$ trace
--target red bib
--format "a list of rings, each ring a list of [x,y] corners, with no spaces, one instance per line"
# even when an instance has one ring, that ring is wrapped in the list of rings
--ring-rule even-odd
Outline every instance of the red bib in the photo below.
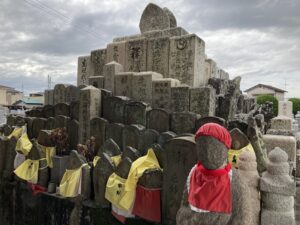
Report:
[[[230,177],[231,167],[229,163],[224,169],[214,170],[208,170],[203,167],[200,162],[191,170],[188,181],[188,188],[189,192],[188,196],[188,200],[192,210],[200,212],[214,212],[230,214],[232,212],[231,193],[231,181]]]

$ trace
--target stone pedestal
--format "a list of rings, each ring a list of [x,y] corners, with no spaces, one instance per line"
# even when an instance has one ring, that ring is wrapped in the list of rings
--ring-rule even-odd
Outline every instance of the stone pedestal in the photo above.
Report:
[[[290,101],[279,101],[278,104],[278,115],[281,116],[285,116],[293,119],[294,118],[293,111],[293,103]]]

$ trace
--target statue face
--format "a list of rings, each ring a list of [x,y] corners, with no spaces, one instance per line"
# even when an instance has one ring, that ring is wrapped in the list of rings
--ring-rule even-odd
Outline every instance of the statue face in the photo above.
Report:
[[[219,168],[227,164],[228,160],[228,151],[226,146],[221,142],[215,138],[211,136],[200,136],[196,141],[196,147],[198,159],[206,169],[214,170]]]

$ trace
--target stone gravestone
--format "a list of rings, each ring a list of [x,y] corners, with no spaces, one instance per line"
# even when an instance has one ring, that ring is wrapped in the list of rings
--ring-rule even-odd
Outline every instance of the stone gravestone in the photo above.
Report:
[[[169,55],[170,41],[168,37],[163,37],[165,38],[157,38],[149,39],[148,41],[147,62],[147,70],[150,71],[154,71],[163,75],[164,78],[168,77],[169,73]]]
[[[68,85],[70,86],[66,87],[66,103],[70,104],[70,103],[74,101],[78,101],[79,99],[79,88],[73,85]]]
[[[291,118],[290,117],[282,116],[278,116],[276,117],[271,119],[271,129],[282,130],[292,130],[293,126],[293,122]]]
[[[209,82],[205,78],[204,70],[205,66],[205,45],[204,41],[194,34],[189,34],[191,35],[186,35],[178,37],[171,37],[170,40],[169,66],[169,77],[180,80],[184,84],[188,85],[192,87],[197,87],[200,85],[205,85]]]
[[[146,116],[147,112],[151,109],[150,105],[147,104],[143,102],[131,101],[130,101],[125,105],[124,114],[124,123],[129,125],[132,124],[139,124],[145,126],[146,126]]]
[[[66,116],[70,116],[70,105],[65,103],[58,103],[54,106],[55,116],[61,115]]]
[[[123,151],[128,146],[132,147],[136,149],[140,150],[141,142],[142,141],[141,137],[145,129],[145,127],[141,125],[137,125],[133,124],[135,125],[127,125],[123,130],[122,143]]]
[[[2,174],[5,168],[5,164],[7,152],[8,143],[10,140],[8,139],[0,138],[0,176],[2,179]]]
[[[79,143],[84,144],[90,136],[90,120],[94,117],[98,116],[101,112],[101,91],[93,86],[89,86],[85,88],[80,90],[80,97],[79,118]]]
[[[179,80],[169,78],[166,78],[162,79],[158,79],[153,81],[152,84],[153,89],[152,90],[152,107],[154,108],[158,108],[171,109],[171,88],[174,87],[179,86],[180,82]]]
[[[190,89],[190,111],[196,113],[200,114],[202,116],[214,116],[215,114],[216,101],[215,98],[215,89],[211,87],[202,87],[200,88],[194,88]]]
[[[133,72],[137,72],[146,71],[147,69],[146,65],[147,61],[147,39],[145,38],[142,38],[134,40],[129,40],[127,43],[126,48],[126,52],[125,60],[126,58],[125,67],[125,71]]]
[[[132,82],[133,74],[135,73],[129,72],[123,72],[115,75],[115,86],[114,95],[117,96],[126,96],[131,98],[132,97],[132,93],[133,89]]]
[[[289,101],[279,101],[278,104],[278,115],[289,117],[293,119],[294,118],[293,111],[293,102]]]
[[[95,195],[95,199],[96,203],[99,203],[101,207],[109,207],[111,203],[107,201],[105,197],[106,185],[107,181],[109,177],[115,170],[115,166],[109,155],[106,153],[102,153],[100,159],[94,168],[93,173],[93,182]]]
[[[107,45],[107,62],[109,63],[113,61],[114,61],[120,64],[124,67],[126,67],[125,53],[126,49],[126,41],[122,41],[113,43]]]
[[[123,66],[120,64],[114,61],[107,63],[104,67],[104,88],[107,90],[114,92],[115,90],[115,75],[118,73],[123,72]]]
[[[106,140],[111,139],[113,139],[118,145],[122,149],[123,132],[124,126],[125,128],[124,124],[118,123],[108,123],[106,124],[105,133],[105,138]]]
[[[113,139],[110,138],[106,140],[97,153],[98,156],[101,156],[101,154],[105,153],[109,155],[110,157],[115,156],[117,156],[121,154],[122,153],[119,146]]]
[[[50,130],[55,129],[55,118],[53,117],[49,117],[46,122],[45,127],[46,130]]]
[[[104,88],[104,76],[93,76],[89,77],[89,85],[91,85],[99,89],[102,88]]]
[[[68,85],[64,84],[56,84],[54,88],[54,104],[61,103],[65,103],[66,101],[66,89]]]
[[[43,104],[48,105],[53,105],[54,103],[54,90],[52,89],[48,89],[44,91],[44,101],[45,103]]]
[[[179,137],[170,140],[163,146],[165,153],[164,171],[163,176],[163,188],[162,203],[163,215],[162,213],[163,220],[163,224],[167,225],[176,224],[176,214],[180,206],[181,202],[182,194],[186,183],[186,179],[191,169],[197,162],[195,141],[193,137]]]
[[[141,156],[140,152],[136,149],[129,146],[127,146],[124,150],[122,154],[122,158],[126,158],[126,157],[132,160],[133,162],[140,157],[141,157]]]
[[[156,144],[159,136],[159,134],[156,130],[150,129],[145,129],[142,135],[140,146],[139,152],[143,155],[147,154],[147,151],[155,142]]]
[[[161,79],[162,77],[162,75],[154,72],[148,71],[150,72],[146,72],[134,73],[132,79],[132,88],[133,86],[132,93],[132,99],[138,101],[143,101],[151,104],[152,102],[152,81],[154,80]]]
[[[39,131],[45,129],[47,119],[43,118],[35,118],[32,123],[32,136],[33,138],[37,138],[39,134]]]
[[[78,57],[78,61],[77,78],[77,86],[82,85],[87,85],[88,83],[88,79],[90,75],[91,71],[91,60],[90,56],[81,56],[83,57]]]
[[[112,122],[120,123],[124,123],[124,114],[125,106],[130,99],[128,97],[122,96],[111,96],[113,97],[109,97],[103,100],[103,117],[109,121]]]
[[[67,128],[69,144],[70,145],[70,149],[77,149],[78,140],[79,134],[79,122],[77,120],[73,119],[69,119],[68,121],[67,119]]]
[[[267,172],[263,173],[260,183],[260,188],[262,200],[261,225],[271,225],[288,224],[293,225],[295,224],[294,203],[294,197],[296,189],[294,182],[289,175],[289,165],[287,161],[288,157],[286,153],[281,149],[277,147],[268,154],[270,161],[267,167]]]
[[[290,136],[274,135],[264,135],[263,138],[263,140],[267,149],[267,153],[268,152],[272,151],[275,147],[279,147],[280,148],[286,152],[288,156],[288,160],[293,163],[294,167],[296,163],[296,141],[295,137]]]
[[[6,153],[5,164],[2,176],[7,179],[11,180],[13,176],[14,166],[14,160],[16,155],[16,151],[15,150],[17,141],[13,136],[8,142],[6,146]]]
[[[189,133],[194,133],[196,121],[199,116],[200,118],[200,116],[194,113],[190,112],[173,112],[171,115],[171,131],[172,131],[178,134]]]
[[[43,116],[45,118],[54,117],[55,112],[54,111],[54,107],[51,105],[45,105],[42,110]]]
[[[207,123],[216,123],[222,126],[225,126],[225,122],[226,123],[224,119],[219,117],[213,116],[210,116],[206,117],[202,117],[198,119],[197,119],[195,128],[195,132],[203,125]]]
[[[170,116],[169,112],[163,109],[153,109],[149,111],[148,111],[146,116],[147,120],[147,126],[145,126],[149,129],[153,129],[159,132],[160,133],[170,130]]]
[[[57,115],[59,116],[55,116],[55,128],[67,128],[68,120],[70,120],[70,118],[62,115]]]
[[[91,52],[91,65],[90,76],[102,76],[104,73],[104,69],[103,71],[104,66],[107,62],[106,57],[106,49],[99,49]],[[87,80],[87,82],[86,85],[88,82]]]
[[[72,119],[79,120],[79,101],[74,101],[70,103],[70,116]]]
[[[179,85],[181,86],[171,88],[171,110],[175,112],[185,112],[189,111],[189,88],[190,90],[189,86],[185,85]]]
[[[139,26],[140,28],[141,33],[144,33],[150,31],[168,29],[170,28],[170,19],[168,15],[163,9],[156,5],[150,2],[144,10],[141,17]]]
[[[157,141],[159,145],[163,147],[166,142],[167,142],[176,136],[176,133],[175,133],[171,131],[165,131],[167,132],[160,133],[160,134]]]
[[[94,117],[96,118],[91,119],[90,124],[90,135],[95,137],[95,144],[96,142],[95,150],[98,150],[103,144],[105,140],[105,129],[106,125],[108,122],[106,119],[98,117]]]

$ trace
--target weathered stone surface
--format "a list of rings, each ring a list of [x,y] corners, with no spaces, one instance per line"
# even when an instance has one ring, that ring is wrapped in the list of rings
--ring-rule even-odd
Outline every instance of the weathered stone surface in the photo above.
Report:
[[[4,178],[8,180],[12,180],[13,176],[14,166],[14,161],[16,154],[15,148],[16,146],[17,140],[13,137],[5,144],[8,144],[4,147],[6,148],[6,153],[5,164],[2,176],[2,178]]]
[[[139,124],[145,126],[146,126],[146,116],[147,112],[151,109],[150,105],[146,104],[146,103],[134,101],[130,101],[125,105],[124,114],[124,123],[129,125],[130,124]]]
[[[97,154],[97,155],[101,157],[101,155],[105,153],[106,154],[110,156],[110,157],[120,155],[121,153],[121,151],[119,145],[111,138],[110,138],[106,140],[99,150]]]
[[[79,143],[85,144],[86,140],[90,137],[90,120],[94,117],[100,115],[101,111],[101,91],[93,86],[89,86],[85,88],[80,90],[80,97],[79,118]]]
[[[70,103],[70,116],[72,119],[79,120],[79,101],[74,101]]]
[[[230,135],[232,139],[232,144],[231,149],[236,150],[238,150],[248,145],[250,142],[247,136],[242,131],[237,128],[235,128],[230,131]],[[255,156],[255,160],[256,162],[256,158]]]
[[[189,90],[190,89],[189,86],[185,85],[179,85],[181,86],[173,87],[171,89],[171,110],[175,112],[185,112],[189,111],[189,104],[190,98],[189,100],[190,95]]]
[[[33,117],[43,117],[43,115],[41,109],[35,108],[37,109],[33,109],[29,111],[26,111],[26,116]]]
[[[121,41],[119,42],[115,42],[107,45],[107,62],[109,63],[113,61],[114,61],[120,64],[124,67],[126,67],[126,61],[125,57],[126,53],[126,46],[127,42],[125,41]]]
[[[294,204],[294,197],[296,190],[296,186],[294,182],[289,175],[289,171],[288,156],[284,151],[277,147],[269,153],[270,164],[268,162],[267,172],[263,173],[260,184],[260,188],[262,195],[262,203],[261,223],[262,225],[273,224],[288,224],[295,225]]]
[[[177,27],[177,22],[175,17],[173,13],[166,7],[163,8],[163,9],[166,14],[168,15],[170,22],[170,27],[172,28]]]
[[[54,117],[55,113],[54,111],[54,107],[51,105],[45,105],[42,110],[43,116],[45,118]]]
[[[106,125],[108,122],[106,119],[98,117],[94,117],[96,118],[92,118],[90,122],[90,136],[96,137],[95,138],[95,149],[97,150],[104,144],[105,138],[105,129]]]
[[[60,115],[56,116],[55,117],[55,128],[67,128],[67,125],[69,119],[70,121],[70,118],[66,116]]]
[[[109,97],[103,100],[103,117],[111,122],[122,123],[124,123],[124,114],[125,106],[130,99],[128,97],[122,96],[111,96],[113,97]]]
[[[125,56],[126,61],[124,70],[126,71],[133,72],[137,72],[146,71],[147,69],[146,65],[147,63],[147,40],[144,38],[140,38],[142,39],[131,40],[127,42],[126,49],[126,58]]]
[[[54,146],[54,145],[51,139],[51,130],[40,130],[37,140],[39,144],[43,146],[47,146],[49,147]]]
[[[8,144],[10,140],[8,139],[0,138],[0,176],[2,179],[3,172],[5,168],[6,159],[8,148]]]
[[[290,136],[272,135],[264,135],[263,138],[263,140],[267,149],[267,153],[268,152],[272,151],[275,147],[279,147],[280,148],[287,153],[288,156],[288,160],[294,163],[295,166],[296,158],[296,140],[295,138]]]
[[[290,130],[282,130],[272,129],[268,129],[266,133],[267,134],[271,135],[275,135],[290,136],[295,136],[294,132]]]
[[[77,149],[77,145],[79,142],[78,137],[79,139],[79,122],[77,120],[73,119],[69,119],[68,121],[67,119],[67,127],[68,137],[70,149]]]
[[[195,165],[197,160],[196,153],[196,147],[195,143],[194,138],[190,137],[182,137],[178,138],[175,138],[167,142],[164,146],[166,157],[165,156],[166,161],[164,162],[163,185],[162,207],[163,211],[163,224],[175,224],[176,214],[180,206],[182,196],[187,177],[189,173],[191,168]]]
[[[207,123],[216,123],[222,125],[220,126],[225,126],[225,122],[226,123],[224,119],[219,117],[213,116],[208,116],[206,117],[202,117],[198,119],[197,119],[195,127],[195,132],[203,125]]]
[[[122,158],[121,162],[119,164],[116,169],[115,173],[119,176],[125,179],[127,179],[132,163],[132,160],[127,157],[123,158]]]
[[[141,156],[140,152],[136,149],[129,146],[125,147],[125,148],[122,154],[122,158],[128,157],[130,159],[134,162],[137,159]]]
[[[56,104],[55,104],[54,108],[55,116],[62,115],[66,116],[70,116],[70,105],[65,103],[58,103]]]
[[[51,130],[55,128],[55,118],[53,117],[49,117],[46,122],[45,127],[46,130]]]
[[[171,92],[171,88],[174,87],[178,86],[180,85],[180,81],[175,79],[167,78],[163,79],[158,79],[153,81],[152,84],[153,89],[152,90],[152,107],[154,108],[158,108],[171,109],[171,98],[172,100]]]
[[[170,116],[169,112],[163,109],[153,109],[149,111],[148,111],[146,116],[147,120],[147,128],[149,129],[153,129],[159,132],[160,133],[165,132],[170,130]]]
[[[99,89],[102,88],[104,88],[104,76],[93,76],[89,77],[89,85],[91,85]]]
[[[189,133],[194,133],[196,121],[200,116],[194,113],[188,112],[173,112],[171,115],[171,131],[172,131],[178,134]]]
[[[138,184],[146,188],[153,189],[158,189],[162,188],[163,173],[162,170],[158,169],[147,169],[139,179]]]
[[[216,105],[215,100],[215,89],[211,87],[203,87],[201,88],[194,88],[190,89],[190,111],[201,115],[202,116],[214,116],[215,114],[215,109]]]
[[[300,178],[300,154],[299,152],[296,156],[296,166],[295,177]]]
[[[141,139],[140,147],[139,150],[142,155],[145,155],[150,147],[155,143],[157,142],[159,135],[159,134],[156,130],[150,129],[145,129],[143,133]]]
[[[106,140],[111,138],[112,139],[116,142],[121,149],[123,149],[122,141],[123,139],[123,134],[124,124],[118,123],[108,123],[106,126],[105,130]]]
[[[54,104],[61,103],[66,103],[66,89],[68,85],[64,84],[56,84],[54,88]]]
[[[53,162],[53,167],[51,170],[50,182],[52,183],[56,183],[54,184],[59,185],[62,178],[67,167],[69,159],[69,155],[62,156],[58,156],[56,155],[52,158]]]
[[[151,104],[152,102],[152,81],[154,80],[161,79],[162,77],[162,75],[154,72],[149,71],[151,72],[146,72],[134,73],[132,77],[132,98],[133,100],[146,102]]]
[[[78,57],[77,78],[77,86],[85,84],[86,86],[88,83],[88,79],[90,75],[92,70],[91,66],[91,57],[89,56],[81,56],[83,57]]]
[[[110,204],[105,198],[106,184],[109,177],[115,170],[115,166],[109,155],[105,153],[103,153],[100,159],[96,165],[93,170],[93,181],[95,196],[95,201],[100,204],[101,207],[108,207],[111,205]]]
[[[104,66],[107,62],[106,55],[106,49],[99,49],[91,52],[91,65],[90,76],[102,76],[104,73]],[[87,82],[88,84],[88,81]]]
[[[211,59],[205,59],[205,76],[210,79],[211,78],[216,78],[217,74],[217,65],[215,61]]]
[[[169,77],[169,55],[170,41],[168,37],[165,37],[161,38],[156,38],[150,39],[148,40],[147,59],[147,70],[150,71],[154,71],[163,75],[164,78]]]
[[[77,87],[73,85],[68,85],[70,86],[66,87],[66,103],[70,104],[73,101],[78,101],[79,99],[79,90],[81,90]]]
[[[280,116],[284,116],[294,119],[293,108],[293,102],[289,101],[279,101],[278,104],[278,115]]]
[[[159,30],[167,29],[170,28],[170,18],[168,13],[158,6],[150,2],[144,10],[141,17],[139,26],[140,28],[141,33],[144,33],[148,31]],[[174,21],[172,22],[173,26],[174,26]]]
[[[145,127],[141,125],[127,125],[123,130],[122,142],[122,146],[123,150],[124,151],[127,146],[129,146],[139,150],[141,145],[141,137],[145,129]]]
[[[125,68],[120,64],[114,61],[113,61],[104,65],[104,88],[107,90],[114,92],[115,90],[115,75],[118,73],[123,72],[123,68]]]
[[[47,105],[53,105],[54,103],[54,90],[52,89],[48,89],[44,91],[44,104]]]
[[[176,133],[175,133],[171,131],[165,131],[167,132],[160,133],[160,134],[157,141],[160,146],[164,147],[164,144],[176,136]]]
[[[132,82],[133,74],[135,73],[129,72],[124,72],[116,74],[115,79],[115,86],[114,95],[117,96],[126,96],[131,98],[132,97],[132,93],[133,89]]]
[[[192,87],[197,87],[200,85],[206,85],[208,81],[205,77],[205,44],[203,40],[202,40],[194,34],[190,34],[192,35],[187,35],[179,37],[174,37],[170,38],[169,68],[169,77],[180,80],[181,83],[186,84]]]
[[[291,118],[284,116],[278,116],[272,119],[271,120],[271,129],[284,130],[292,130],[293,127],[292,126],[293,122]]]
[[[47,119],[41,118],[35,118],[32,123],[32,136],[33,138],[37,138],[39,134],[39,131],[45,129]]]

